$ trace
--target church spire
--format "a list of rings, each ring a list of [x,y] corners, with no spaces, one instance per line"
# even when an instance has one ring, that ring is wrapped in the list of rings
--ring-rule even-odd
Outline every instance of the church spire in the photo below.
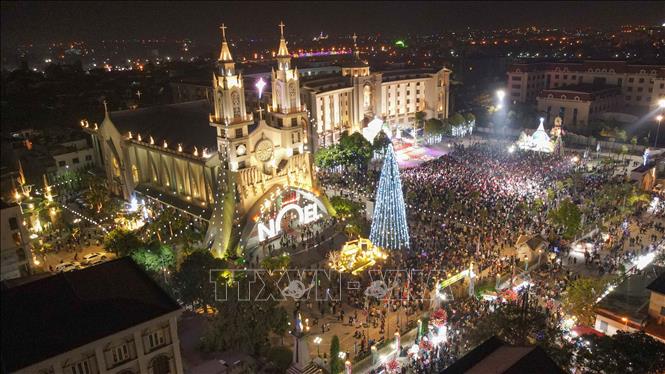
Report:
[[[279,47],[277,55],[279,57],[285,57],[290,56],[287,48],[285,39],[284,34],[284,29],[285,25],[282,21],[278,26],[280,27],[280,34],[281,34]]]
[[[357,45],[357,36],[354,31],[354,33],[352,37],[353,41],[353,46],[354,50],[353,52],[356,59],[359,60],[359,51]]]
[[[282,21],[278,26],[280,27],[280,41],[278,50],[277,54],[278,68],[280,70],[288,70],[290,67],[290,62],[291,58],[287,48],[286,43],[284,36],[284,29],[285,25]]]
[[[219,27],[222,33],[222,43],[221,50],[218,61],[222,70],[222,74],[230,75],[234,75],[234,63],[226,38],[225,31],[228,27],[223,24]]]

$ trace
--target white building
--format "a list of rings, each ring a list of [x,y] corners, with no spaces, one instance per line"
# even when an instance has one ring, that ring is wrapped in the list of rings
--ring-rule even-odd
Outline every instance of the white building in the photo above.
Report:
[[[177,326],[177,320],[182,312],[179,305],[172,299],[127,256],[82,270],[59,274],[13,286],[3,283],[2,296],[2,351],[3,373],[55,374],[183,374]]]
[[[303,100],[306,104],[312,119],[311,142],[316,148],[336,143],[343,132],[361,132],[373,119],[378,118],[387,123],[395,136],[399,129],[410,128],[415,120],[415,112],[424,111],[427,118],[436,118],[443,119],[448,117],[449,97],[449,78],[451,71],[445,68],[439,69],[409,69],[381,72],[371,72],[368,63],[360,58],[354,36],[354,54],[351,60],[342,65],[341,76],[330,76],[307,81],[302,85]]]
[[[600,61],[588,60],[581,62],[556,62],[516,63],[509,68],[507,85],[509,100],[520,102],[533,102],[542,90],[582,84],[597,84],[616,86],[620,88],[626,106],[634,106],[654,109],[658,105],[659,100],[665,98],[665,65],[648,65],[632,64],[625,61]]]
[[[55,161],[56,169],[56,174],[59,176],[72,171],[76,171],[94,165],[94,150],[88,143],[88,139],[80,139],[59,144],[49,151]]]
[[[27,231],[23,223],[24,219],[21,212],[21,208],[16,204],[8,204],[0,200],[1,207],[0,214],[0,226],[1,230],[0,241],[1,257],[0,261],[1,269],[1,275],[0,280],[22,277],[30,274],[30,253],[28,241],[29,240]]]

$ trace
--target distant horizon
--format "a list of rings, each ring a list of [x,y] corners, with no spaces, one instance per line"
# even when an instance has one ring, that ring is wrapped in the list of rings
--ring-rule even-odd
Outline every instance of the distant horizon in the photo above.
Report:
[[[658,2],[412,2],[405,3],[387,2],[356,3],[352,2],[137,2],[130,3],[86,2],[1,2],[1,25],[3,49],[28,44],[45,44],[78,41],[93,43],[106,40],[159,39],[190,39],[203,45],[217,43],[219,39],[219,24],[224,23],[228,26],[227,35],[230,40],[237,38],[261,38],[280,35],[277,25],[282,19],[286,25],[285,35],[305,37],[317,35],[321,32],[333,36],[341,36],[355,32],[362,36],[382,34],[391,35],[429,35],[467,30],[486,31],[532,27],[573,30],[587,28],[606,29],[629,25],[661,26],[664,20],[659,17],[665,14],[665,5]]]

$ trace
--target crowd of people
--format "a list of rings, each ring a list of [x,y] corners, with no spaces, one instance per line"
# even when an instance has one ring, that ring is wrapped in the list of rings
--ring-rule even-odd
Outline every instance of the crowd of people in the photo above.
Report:
[[[391,256],[383,266],[390,269],[417,269],[450,275],[467,269],[472,261],[480,281],[506,273],[517,261],[516,257],[507,255],[520,234],[540,234],[550,239],[562,261],[550,265],[550,272],[533,276],[533,291],[541,305],[556,314],[560,315],[559,295],[576,275],[563,267],[570,249],[569,243],[559,240],[561,229],[551,225],[547,214],[567,198],[585,208],[586,222],[600,225],[604,218],[621,213],[618,204],[603,204],[606,185],[619,185],[624,176],[615,174],[612,167],[599,164],[589,170],[583,170],[573,157],[532,152],[507,152],[505,147],[484,144],[465,147],[456,145],[450,153],[410,169],[400,170],[407,209],[411,251]],[[438,278],[431,277],[424,279],[411,279],[407,282],[397,282],[390,301],[371,300],[368,304],[361,295],[351,295],[348,301],[351,306],[364,310],[378,309],[380,315],[394,308],[416,313],[424,307],[419,299],[428,299]],[[598,234],[589,239],[594,243],[594,251],[589,253],[589,258],[601,251],[610,253],[597,263],[601,273],[616,271],[621,263],[649,250],[647,245],[632,251],[629,244],[643,244],[651,241],[643,235],[620,236],[621,227],[618,223],[606,228],[612,241]],[[452,338],[443,349],[407,362],[411,372],[428,372],[447,365],[468,348],[468,341],[454,342]],[[487,305],[471,298],[459,304],[455,302],[449,305],[458,305],[450,320],[450,327],[464,336],[465,326],[472,328],[473,321],[487,313]],[[341,190],[354,191],[357,197],[373,196],[377,178],[342,178],[326,174],[324,182]],[[658,223],[640,225],[643,234],[650,228],[663,231]],[[393,296],[403,294],[418,296],[405,300]],[[639,224],[638,210],[629,223]],[[360,283],[365,287],[370,280],[364,277]]]

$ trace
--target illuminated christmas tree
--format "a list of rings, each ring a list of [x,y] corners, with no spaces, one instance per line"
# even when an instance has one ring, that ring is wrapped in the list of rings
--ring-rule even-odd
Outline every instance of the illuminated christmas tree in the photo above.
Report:
[[[376,194],[370,237],[370,241],[375,245],[385,249],[396,250],[409,249],[409,239],[404,200],[398,166],[392,144],[389,144],[386,150],[386,155],[380,177],[378,188]]]

